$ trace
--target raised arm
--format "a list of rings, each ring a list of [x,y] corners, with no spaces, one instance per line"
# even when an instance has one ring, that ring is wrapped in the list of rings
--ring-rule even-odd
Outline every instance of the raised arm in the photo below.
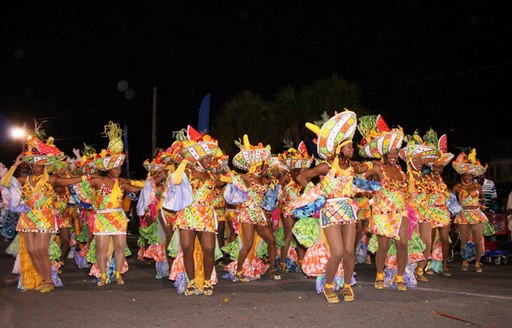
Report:
[[[309,182],[313,178],[318,176],[327,174],[329,170],[329,165],[325,163],[324,163],[319,164],[319,165],[309,169],[307,169],[298,174],[296,178],[297,182],[304,188]]]

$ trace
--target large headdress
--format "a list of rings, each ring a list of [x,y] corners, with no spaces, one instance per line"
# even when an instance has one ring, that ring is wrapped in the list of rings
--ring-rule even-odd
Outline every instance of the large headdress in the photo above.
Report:
[[[444,166],[448,165],[450,161],[454,158],[454,155],[448,151],[447,135],[445,134],[441,135],[438,139],[436,131],[431,129],[424,134],[423,140],[425,144],[438,149],[441,153],[440,157],[431,164],[438,164]]]
[[[27,146],[27,150],[22,154],[22,160],[30,164],[49,165],[54,161],[58,161],[64,159],[65,157],[64,153],[57,148],[53,143],[55,138],[49,136],[45,141],[46,135],[45,131],[41,129],[41,125],[45,122],[44,121],[39,124],[35,123],[35,127],[34,131],[28,133],[26,142]]]
[[[104,130],[103,135],[109,139],[109,142],[106,150],[103,148],[99,155],[97,153],[96,158],[92,159],[88,164],[94,168],[103,171],[107,171],[122,165],[126,156],[123,152],[124,144],[122,140],[123,132],[118,123],[114,123],[111,121],[106,125],[104,126]]]
[[[234,166],[242,170],[247,171],[265,161],[271,157],[271,153],[270,144],[264,147],[262,143],[259,143],[256,147],[250,144],[248,135],[245,134],[243,137],[243,142],[235,141],[235,143],[241,150],[233,157],[232,162]]]
[[[476,149],[474,148],[467,154],[463,150],[452,163],[453,168],[461,175],[468,173],[474,176],[480,176],[484,174],[486,170],[486,166],[485,168],[476,157]]]
[[[278,155],[279,159],[284,162],[286,166],[288,166],[290,170],[297,169],[309,168],[314,161],[313,157],[309,155],[305,142],[301,141],[296,149],[290,146],[287,150],[282,153]]]
[[[441,151],[435,146],[431,143],[425,143],[416,130],[413,135],[406,136],[407,143],[406,146],[399,151],[399,155],[408,165],[412,165],[417,171],[421,170],[421,167],[416,167],[414,161],[417,158],[421,158],[423,164],[428,165],[432,165],[441,155]],[[432,132],[429,137],[427,134],[427,139],[432,141]]]
[[[340,113],[335,113],[335,115],[327,120],[321,127],[312,123],[306,123],[306,127],[316,134],[318,138],[316,142],[317,146],[317,152],[320,157],[325,159],[334,157],[336,154],[337,148],[343,143],[351,140],[355,132],[357,124],[357,118],[355,113],[346,109]]]
[[[186,131],[185,129],[177,132],[177,140],[167,151],[171,154],[171,158],[178,163],[180,163],[184,160],[186,160],[192,164],[196,164],[203,158],[209,156],[213,156],[214,159],[221,157],[223,154],[222,150],[218,147],[218,141],[208,134],[204,133],[200,133],[188,124]]]
[[[169,153],[160,149],[158,149],[155,156],[154,156],[152,160],[146,159],[143,163],[144,168],[149,172],[152,173],[157,171],[162,168],[163,168],[171,161],[171,157]]]
[[[393,149],[397,150],[401,147],[404,135],[404,134],[401,128],[396,128],[390,129],[383,119],[381,115],[368,115],[360,117],[357,127],[362,136],[362,139],[359,146],[359,154],[364,157],[376,158],[380,158]]]

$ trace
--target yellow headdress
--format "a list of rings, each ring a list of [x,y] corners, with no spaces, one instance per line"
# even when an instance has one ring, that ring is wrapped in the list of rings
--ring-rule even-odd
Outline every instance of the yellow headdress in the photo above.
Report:
[[[476,157],[476,148],[472,148],[469,154],[466,154],[463,150],[452,163],[453,168],[461,175],[468,173],[474,176],[480,176],[484,174],[486,170],[486,166],[485,168]]]
[[[96,154],[96,158],[90,160],[89,165],[96,169],[103,171],[107,171],[120,166],[123,164],[126,156],[123,152],[124,144],[122,140],[123,132],[119,124],[109,121],[109,123],[104,126],[104,130],[103,135],[109,139],[109,142],[106,150],[103,148],[100,154]]]
[[[320,157],[325,159],[334,157],[336,155],[337,147],[344,142],[351,141],[356,129],[357,123],[357,118],[355,113],[346,109],[342,113],[336,114],[325,122],[321,127],[309,122],[306,123],[306,127],[316,134],[318,137],[317,142],[317,152]]]
[[[413,135],[406,137],[407,141],[407,145],[399,151],[399,156],[409,165],[413,166],[414,170],[420,171],[422,167],[416,168],[413,159],[418,158],[422,158],[422,164],[428,165],[432,165],[441,155],[441,151],[434,146],[430,144],[425,143],[416,130]]]
[[[309,155],[305,142],[301,141],[296,149],[292,147],[277,156],[289,167],[290,170],[296,169],[309,168],[315,159]]]
[[[400,127],[391,129],[386,124],[381,115],[367,115],[359,118],[359,123],[357,127],[363,138],[359,146],[359,154],[364,157],[376,158],[380,158],[395,148],[397,151],[401,147],[404,135],[402,130]]]
[[[243,144],[239,141],[235,141],[235,143],[240,149],[239,153],[234,156],[232,160],[233,165],[238,168],[245,171],[250,171],[271,157],[271,151],[270,144],[264,147],[262,143],[259,143],[256,147],[250,144],[248,135],[245,134],[243,137]]]

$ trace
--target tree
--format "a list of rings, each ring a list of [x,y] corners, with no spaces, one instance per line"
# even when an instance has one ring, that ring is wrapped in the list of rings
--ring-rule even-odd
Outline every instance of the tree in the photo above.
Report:
[[[223,106],[218,116],[214,117],[212,126],[213,134],[218,138],[220,147],[230,155],[238,151],[232,142],[247,133],[252,143],[262,142],[271,145],[273,152],[279,152],[283,150],[283,139],[289,139],[296,146],[300,141],[314,138],[313,134],[305,127],[305,123],[320,119],[324,111],[333,116],[335,111],[339,112],[346,108],[355,111],[359,116],[371,113],[361,106],[361,90],[357,85],[340,78],[337,74],[333,74],[330,78],[317,80],[303,87],[298,92],[293,86],[289,85],[279,90],[271,101],[266,101],[256,94],[247,90],[236,96]]]

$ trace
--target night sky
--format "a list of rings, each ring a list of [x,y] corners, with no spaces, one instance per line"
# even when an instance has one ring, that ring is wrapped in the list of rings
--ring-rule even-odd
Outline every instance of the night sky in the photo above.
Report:
[[[495,154],[512,156],[502,140],[510,138],[512,100],[510,82],[512,58],[510,48],[512,20],[505,1],[382,1],[374,0],[354,1],[165,1],[165,6],[148,1],[4,1],[0,5],[0,161],[10,164],[21,148],[7,136],[7,126],[25,122],[32,128],[33,118],[48,119],[43,128],[57,140],[56,144],[67,153],[84,142],[96,145],[98,150],[107,146],[107,139],[98,137],[109,120],[128,125],[132,169],[142,171],[141,161],[151,156],[151,129],[152,87],[158,87],[158,146],[165,147],[171,143],[171,132],[189,124],[196,125],[198,110],[202,97],[210,91],[212,95],[212,114],[231,98],[247,88],[269,100],[280,88],[289,84],[298,88],[316,80],[330,77],[333,73],[360,86],[363,92],[363,105],[383,115],[389,125],[402,125],[408,133],[417,128],[424,132],[431,126],[440,133],[447,133],[450,145],[475,146],[485,162]],[[129,110],[137,110],[137,115],[126,115]],[[129,87],[127,92],[118,91],[119,87]]]

